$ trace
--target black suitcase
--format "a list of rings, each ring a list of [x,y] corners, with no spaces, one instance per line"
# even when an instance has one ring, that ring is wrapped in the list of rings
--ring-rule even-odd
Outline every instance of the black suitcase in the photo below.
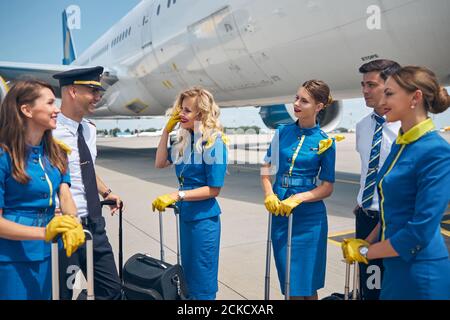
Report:
[[[172,265],[147,255],[138,253],[134,255],[126,262],[123,272],[124,279],[123,288],[126,299],[133,300],[183,300],[187,299],[187,290],[182,269],[179,264]]]
[[[161,258],[160,260],[154,258],[146,254],[137,253],[128,259],[124,266],[123,263],[122,226],[122,205],[119,211],[119,276],[122,281],[123,295],[123,299],[132,300],[184,300],[188,299],[188,290],[182,268],[181,264],[179,226],[179,208],[175,205],[168,207],[173,209],[176,217],[177,239],[177,264],[172,265],[164,261],[164,251],[163,232],[162,213],[159,213],[159,217]],[[102,205],[114,205],[115,201],[102,201]]]

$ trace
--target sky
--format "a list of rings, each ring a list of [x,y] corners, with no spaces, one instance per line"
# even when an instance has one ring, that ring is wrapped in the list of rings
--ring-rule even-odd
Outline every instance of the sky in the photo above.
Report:
[[[81,12],[81,30],[72,30],[76,49],[78,56],[137,4],[140,0],[12,0],[0,0],[0,61],[23,62],[49,64],[61,64],[63,55],[62,48],[62,11],[70,5],[79,5]],[[263,128],[265,127],[258,113],[259,109],[253,107],[239,108],[239,113],[235,108],[229,109],[222,109],[221,121],[226,127],[250,126],[255,125]],[[109,129],[117,127],[123,130],[128,129],[133,130],[137,129],[160,128],[164,126],[166,119],[161,118],[153,119],[127,120],[95,120],[98,129]],[[353,99],[344,101],[344,117],[339,127],[354,128],[357,121],[372,110],[364,106],[364,99]],[[438,127],[450,125],[450,109],[436,121]]]

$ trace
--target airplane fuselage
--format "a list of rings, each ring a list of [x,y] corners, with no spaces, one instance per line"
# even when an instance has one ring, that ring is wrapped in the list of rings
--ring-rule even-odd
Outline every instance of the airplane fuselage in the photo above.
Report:
[[[115,72],[119,80],[109,87],[97,112],[97,116],[120,115],[133,116],[162,115],[172,104],[178,92],[194,85],[204,86],[214,94],[221,107],[291,103],[298,87],[307,79],[321,79],[328,83],[336,100],[361,96],[359,85],[361,77],[357,70],[362,63],[376,57],[393,59],[404,65],[410,64],[423,65],[435,71],[442,83],[449,83],[450,65],[447,55],[450,50],[450,4],[447,0],[426,1],[396,0],[384,1],[362,0],[330,1],[324,0],[309,1],[277,0],[230,0],[152,1],[148,0],[139,4],[80,56],[72,65],[102,65]],[[380,10],[380,28],[371,29],[370,22],[378,17],[368,12],[368,8],[375,4]]]

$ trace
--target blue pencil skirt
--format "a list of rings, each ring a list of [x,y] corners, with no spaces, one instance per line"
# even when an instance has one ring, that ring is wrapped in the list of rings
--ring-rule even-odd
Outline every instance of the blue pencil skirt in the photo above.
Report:
[[[327,240],[328,227],[327,222],[326,211],[310,213],[302,211],[300,207],[294,210],[293,217],[290,286],[290,296],[312,296],[319,289],[324,287],[326,266]],[[273,216],[272,225],[272,241],[275,261],[282,293],[285,294],[286,246],[287,248],[288,218],[280,216]]]
[[[51,258],[49,257],[42,261],[10,262],[0,262],[0,300],[51,300]]]
[[[195,221],[180,221],[180,234],[182,262],[183,270],[185,274],[190,296],[193,300],[214,300],[218,289],[218,270],[221,226],[219,216]]]
[[[424,260],[420,261],[406,262],[399,257],[387,258],[383,259],[383,264],[385,269],[383,277],[381,290],[380,299],[385,300],[450,300],[450,261],[448,258],[433,260]]]

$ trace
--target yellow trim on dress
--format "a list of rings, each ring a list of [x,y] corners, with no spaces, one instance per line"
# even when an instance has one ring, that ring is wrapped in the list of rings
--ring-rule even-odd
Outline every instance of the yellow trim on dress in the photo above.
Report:
[[[408,144],[414,142],[428,132],[435,129],[435,126],[430,117],[427,119],[421,122],[403,134],[400,132],[396,140],[397,145],[398,144]]]
[[[382,185],[382,183],[387,174],[391,171],[395,164],[398,160],[406,145],[402,145],[394,160],[391,164],[389,168],[380,181],[378,185],[380,189],[381,202],[380,203],[381,218],[382,226],[382,234],[381,241],[385,240],[385,228],[384,209],[384,195]]]
[[[49,206],[50,208],[53,204],[53,186],[51,181],[46,172],[43,164],[41,158],[40,154],[39,157],[39,163],[41,167],[44,172],[45,178],[47,183],[48,183],[50,195],[49,193]]]
[[[293,166],[294,168],[295,161],[298,155],[304,141],[306,136],[304,135],[303,135],[293,155],[291,165],[289,169],[289,176],[292,176]]]

